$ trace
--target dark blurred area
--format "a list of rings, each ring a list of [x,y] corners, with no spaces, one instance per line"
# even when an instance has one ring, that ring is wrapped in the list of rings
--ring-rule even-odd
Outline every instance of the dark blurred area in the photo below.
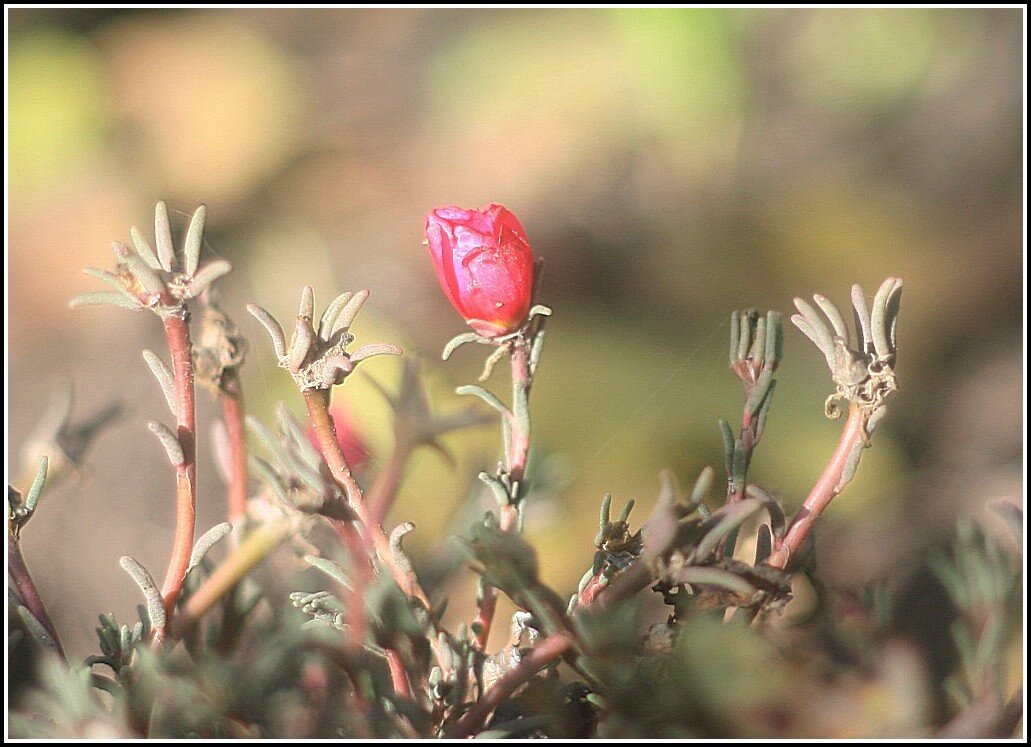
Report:
[[[1020,10],[19,10],[9,10],[8,481],[24,481],[23,447],[56,391],[73,380],[77,411],[87,416],[120,399],[128,412],[90,451],[86,473],[47,494],[22,546],[72,657],[93,651],[93,613],[112,610],[128,618],[137,593],[116,562],[128,552],[155,570],[166,564],[173,522],[171,471],[143,423],[167,413],[139,351],[164,345],[154,317],[106,309],[68,309],[69,298],[97,286],[80,269],[111,266],[109,243],[137,225],[150,236],[153,204],[167,199],[177,231],[200,202],[209,206],[205,253],[232,261],[221,302],[252,342],[243,374],[250,412],[267,419],[280,399],[301,412],[288,375],[276,368],[266,334],[243,310],[252,301],[289,318],[303,284],[312,283],[320,307],[341,291],[370,287],[373,296],[355,330],[359,343],[387,340],[424,359],[435,406],[447,411],[464,405],[452,388],[475,380],[483,351],[463,348],[446,365],[438,360],[444,342],[466,328],[439,291],[422,239],[423,216],[435,205],[503,203],[518,215],[545,267],[539,299],[555,309],[533,395],[535,458],[541,488],[525,519],[548,582],[568,593],[591,559],[597,507],[605,491],[651,505],[663,465],[689,483],[703,466],[723,463],[716,419],[740,413],[741,387],[726,367],[727,318],[748,305],[790,313],[792,297],[820,292],[843,305],[853,281],[872,291],[889,274],[905,278],[899,341],[900,387],[853,484],[827,515],[818,537],[823,579],[845,587],[916,570],[926,546],[948,540],[956,519],[1001,496],[1023,502],[1022,14]],[[820,354],[790,327],[776,401],[749,475],[798,506],[834,449],[840,426],[821,414],[832,385]],[[417,455],[393,516],[418,525],[409,541],[418,562],[447,543],[458,507],[496,457],[500,433],[485,427],[451,438],[455,468],[432,452]],[[365,376],[354,376],[341,391],[373,449],[373,471],[391,449],[389,409]],[[201,395],[200,527],[223,520],[224,490],[205,448],[218,408]],[[389,388],[398,380],[400,364],[379,358],[362,369]],[[452,614],[471,617],[471,574],[452,591]],[[500,368],[491,386],[507,391]]]

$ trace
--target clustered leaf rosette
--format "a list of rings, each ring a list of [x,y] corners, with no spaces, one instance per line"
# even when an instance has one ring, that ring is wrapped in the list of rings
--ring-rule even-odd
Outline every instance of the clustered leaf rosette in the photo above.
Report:
[[[481,211],[449,206],[434,208],[426,218],[426,237],[437,277],[447,298],[475,332],[484,338],[493,339],[514,333],[522,327],[530,314],[534,277],[534,256],[522,225],[513,213],[501,205],[491,203]]]
[[[378,355],[401,355],[403,350],[391,344],[379,343],[364,345],[351,352],[345,349],[355,340],[349,331],[358,313],[370,294],[366,288],[356,293],[345,292],[330,303],[321,317],[317,327],[313,324],[314,300],[312,286],[305,286],[302,291],[299,309],[289,346],[281,325],[267,310],[254,304],[247,305],[248,310],[268,331],[280,366],[290,372],[301,391],[316,389],[328,389],[343,382],[359,361]]]
[[[183,313],[186,301],[198,297],[216,280],[232,269],[230,263],[220,258],[199,267],[199,261],[207,208],[201,204],[192,216],[181,251],[177,251],[173,242],[167,208],[164,202],[158,202],[155,209],[155,250],[134,225],[130,232],[133,246],[117,241],[111,244],[116,260],[116,272],[87,267],[85,273],[102,281],[114,290],[81,294],[70,302],[70,306],[108,305],[136,310],[148,307],[160,316]]]
[[[861,285],[852,285],[851,296],[855,319],[855,333],[851,334],[840,311],[824,296],[816,294],[812,297],[826,317],[826,322],[811,304],[799,297],[794,300],[798,312],[790,319],[824,354],[837,391],[828,398],[825,409],[828,417],[836,418],[843,414],[838,402],[846,400],[865,412],[871,429],[882,414],[886,397],[897,388],[895,369],[897,327],[903,281],[897,277],[888,277],[881,284],[870,306]]]

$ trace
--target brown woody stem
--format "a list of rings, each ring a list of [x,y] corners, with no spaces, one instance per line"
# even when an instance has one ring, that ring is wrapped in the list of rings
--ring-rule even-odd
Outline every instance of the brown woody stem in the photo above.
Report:
[[[168,314],[164,318],[165,334],[173,365],[177,434],[184,456],[184,463],[176,468],[176,520],[171,557],[162,588],[167,620],[171,620],[184,582],[195,538],[196,508],[196,433],[194,376],[191,341],[186,308]],[[154,635],[157,643],[164,637],[164,630],[155,631]]]
[[[799,549],[816,521],[833,499],[840,491],[842,478],[850,457],[857,448],[861,448],[867,437],[866,428],[868,420],[868,413],[852,403],[849,410],[849,414],[838,445],[830,461],[801,507],[792,520],[784,537],[778,543],[768,561],[768,565],[782,570],[786,568],[795,552]]]

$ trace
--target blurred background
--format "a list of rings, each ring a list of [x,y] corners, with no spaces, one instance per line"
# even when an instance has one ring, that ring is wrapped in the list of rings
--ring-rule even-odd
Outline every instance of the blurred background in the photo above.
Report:
[[[22,547],[72,657],[94,652],[93,612],[130,617],[138,592],[116,563],[126,552],[164,573],[173,524],[170,468],[143,423],[168,414],[139,350],[163,348],[159,323],[149,314],[67,307],[71,296],[98,288],[80,269],[111,266],[110,240],[126,240],[134,223],[150,237],[154,202],[167,200],[178,232],[199,203],[208,204],[207,256],[229,258],[236,270],[221,284],[223,305],[252,342],[243,373],[249,412],[270,420],[280,399],[302,411],[288,375],[276,368],[268,338],[243,307],[256,301],[280,317],[293,315],[302,284],[313,284],[319,308],[341,291],[369,287],[373,295],[355,330],[359,342],[392,341],[423,361],[433,404],[443,412],[467,405],[452,390],[476,379],[484,350],[472,345],[441,364],[441,345],[466,327],[438,289],[422,237],[424,215],[434,205],[503,203],[518,215],[545,266],[539,300],[555,308],[532,400],[537,490],[525,520],[548,582],[568,594],[592,558],[598,506],[604,493],[639,500],[641,521],[658,492],[657,470],[667,465],[688,485],[703,466],[723,464],[717,417],[739,420],[742,389],[725,364],[730,311],[751,306],[791,313],[791,298],[819,292],[844,305],[853,281],[872,292],[886,275],[904,276],[898,392],[852,487],[830,510],[818,536],[823,579],[846,588],[915,572],[927,546],[948,540],[957,518],[1000,496],[1023,502],[1022,14],[1020,10],[376,10],[9,10],[8,480],[23,481],[23,447],[50,401],[71,380],[80,417],[122,400],[127,413],[91,448],[82,474],[47,494]],[[773,413],[749,475],[797,507],[833,452],[840,426],[822,416],[831,381],[820,354],[789,324]],[[454,468],[432,451],[417,454],[391,520],[417,524],[409,541],[418,562],[427,563],[489,503],[474,477],[497,460],[500,434],[493,424],[451,437]],[[389,409],[368,380],[395,387],[401,366],[380,357],[339,390],[372,454],[367,481],[392,448]],[[222,520],[225,491],[206,452],[199,477],[201,529]],[[462,571],[447,590],[455,619],[472,618],[471,574]],[[219,410],[202,392],[198,406],[202,449]],[[508,392],[502,367],[490,387]]]

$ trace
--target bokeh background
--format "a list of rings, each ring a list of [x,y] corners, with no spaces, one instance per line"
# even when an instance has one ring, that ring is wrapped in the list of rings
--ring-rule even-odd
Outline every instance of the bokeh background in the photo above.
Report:
[[[137,594],[116,559],[129,552],[154,569],[165,568],[173,520],[168,463],[143,424],[167,413],[139,349],[163,347],[155,317],[107,309],[68,310],[70,297],[96,287],[80,268],[112,264],[108,246],[136,223],[149,235],[154,201],[167,199],[178,230],[198,203],[208,204],[207,252],[236,266],[223,287],[222,303],[253,342],[243,378],[251,413],[269,419],[279,399],[301,412],[288,377],[275,367],[266,335],[243,309],[251,301],[289,317],[306,282],[321,305],[343,290],[369,287],[373,296],[356,329],[359,342],[390,340],[423,359],[434,406],[445,412],[465,405],[452,389],[476,378],[484,349],[463,348],[445,365],[438,351],[465,326],[437,288],[422,238],[423,217],[434,205],[504,203],[520,217],[545,268],[539,298],[555,309],[533,397],[537,491],[525,522],[548,582],[568,593],[591,560],[597,507],[605,492],[651,505],[664,465],[688,483],[703,466],[723,464],[717,417],[738,418],[742,391],[725,364],[730,310],[752,306],[790,312],[792,296],[822,292],[843,305],[856,280],[872,292],[888,274],[904,276],[898,393],[855,482],[829,512],[819,534],[821,573],[831,584],[858,587],[874,577],[911,575],[929,545],[948,540],[958,516],[977,512],[988,499],[1023,497],[1022,11],[1018,10],[254,10],[11,10],[9,16],[8,453],[10,480],[22,480],[22,447],[60,385],[73,380],[80,416],[121,399],[127,414],[96,442],[83,475],[48,493],[23,543],[28,561],[73,657],[94,651],[93,613],[112,610],[129,619]],[[750,474],[798,506],[835,446],[839,425],[822,417],[830,381],[820,354],[790,326],[773,414]],[[455,551],[447,540],[488,503],[473,476],[497,459],[499,433],[492,425],[451,438],[455,467],[430,452],[417,455],[392,518],[417,523],[410,544],[419,564]],[[368,480],[391,448],[390,412],[367,378],[394,386],[400,366],[377,358],[340,391],[373,454]],[[201,528],[222,520],[225,493],[206,454],[199,477]],[[471,618],[471,573],[447,589],[455,617]],[[201,444],[205,444],[218,409],[200,397]],[[492,386],[508,391],[500,368]]]

